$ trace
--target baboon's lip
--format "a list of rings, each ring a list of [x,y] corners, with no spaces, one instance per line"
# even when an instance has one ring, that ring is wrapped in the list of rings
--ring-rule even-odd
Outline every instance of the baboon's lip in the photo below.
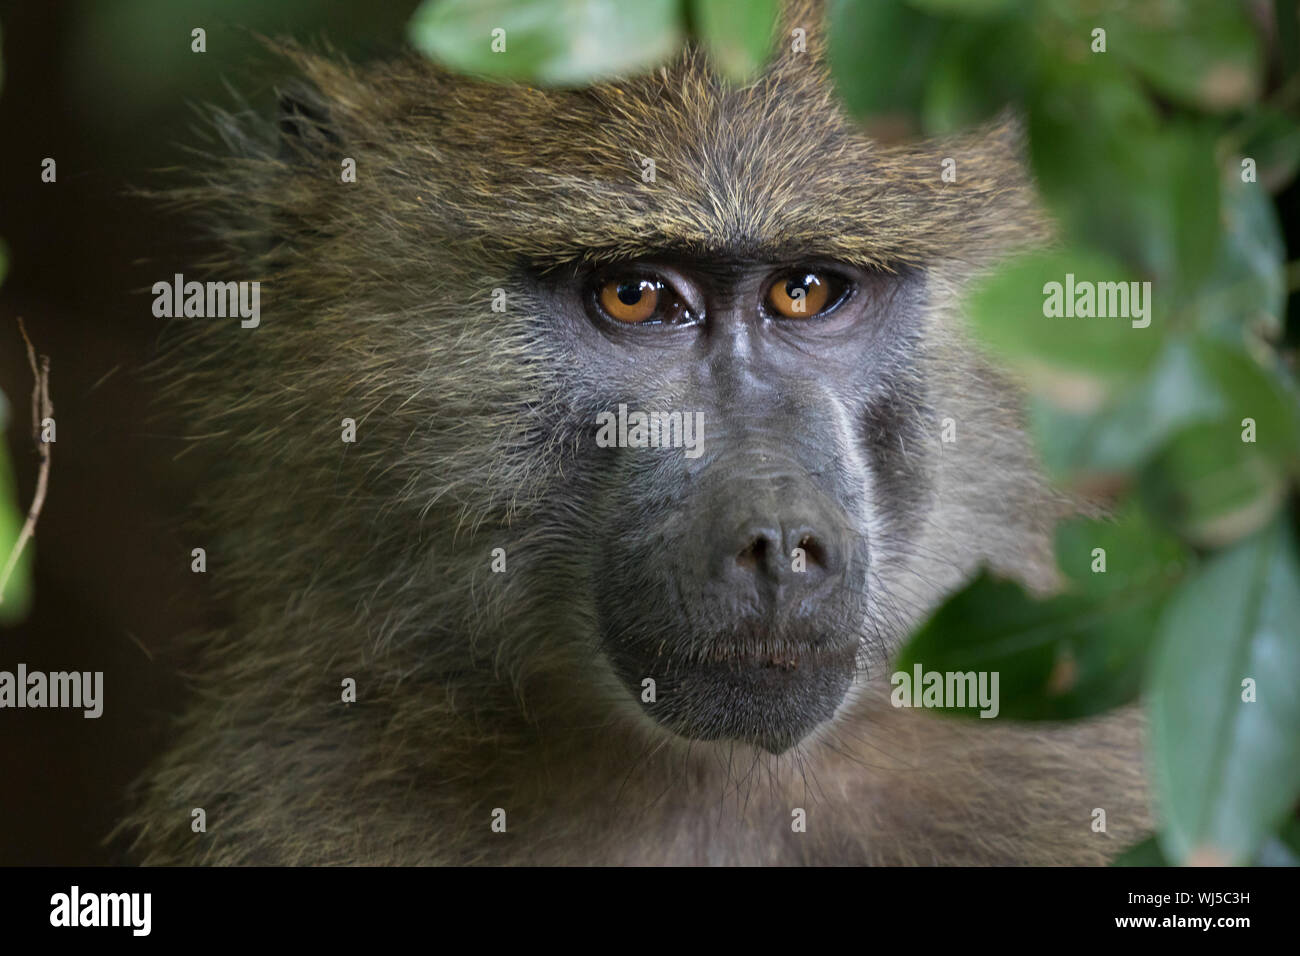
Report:
[[[820,723],[832,717],[853,679],[855,647],[773,649],[742,655],[730,655],[719,661],[697,661],[664,671],[658,683],[658,700],[647,708],[651,716],[681,736],[698,739],[735,739],[753,744],[772,753],[780,753],[797,744]]]
[[[801,667],[815,667],[831,664],[841,664],[852,658],[856,649],[855,645],[844,642],[833,642],[826,646],[799,646],[768,648],[753,650],[728,646],[719,647],[700,657],[695,663],[706,665],[728,664],[743,668],[773,669],[787,672],[797,670]]]

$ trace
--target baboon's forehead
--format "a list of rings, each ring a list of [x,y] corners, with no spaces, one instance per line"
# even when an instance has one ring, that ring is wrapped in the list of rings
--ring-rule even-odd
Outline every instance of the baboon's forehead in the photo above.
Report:
[[[302,65],[325,93],[345,144],[355,141],[386,174],[358,187],[386,190],[373,204],[393,211],[387,220],[421,228],[422,239],[466,240],[482,253],[524,258],[543,263],[640,257],[667,250],[680,254],[775,261],[823,256],[866,265],[918,264],[953,255],[972,262],[1026,237],[1032,202],[1017,157],[1016,136],[988,131],[953,141],[884,146],[873,142],[842,111],[819,60],[783,54],[754,83],[738,88],[721,82],[701,56],[687,51],[672,64],[648,75],[580,90],[550,90],[494,84],[451,74],[418,60],[360,73],[305,56]],[[956,180],[942,176],[947,161],[957,162]]]
[[[819,255],[869,263],[915,259],[921,251],[906,209],[930,203],[940,161],[922,170],[914,153],[877,148],[848,121],[817,70],[772,69],[755,84],[738,88],[723,84],[701,60],[687,54],[673,65],[644,77],[573,92],[492,86],[452,80],[445,93],[453,102],[428,109],[426,126],[411,131],[435,159],[424,174],[439,180],[441,170],[455,170],[456,176],[435,184],[457,222],[480,226],[497,242],[538,260],[634,257],[667,248],[689,253],[776,260]]]

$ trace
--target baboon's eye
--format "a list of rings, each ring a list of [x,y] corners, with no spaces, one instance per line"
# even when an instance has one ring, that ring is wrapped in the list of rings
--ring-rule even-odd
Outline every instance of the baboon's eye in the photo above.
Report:
[[[831,310],[843,300],[847,291],[847,283],[832,274],[805,270],[799,270],[778,275],[769,288],[765,297],[765,305],[768,312],[776,317],[795,319],[813,317]]]
[[[644,324],[679,323],[691,321],[689,310],[669,286],[660,279],[650,276],[615,276],[601,281],[597,286],[593,298],[596,309],[606,317],[620,323],[633,325]]]
[[[629,323],[640,323],[649,319],[656,313],[662,292],[662,284],[650,279],[615,279],[604,282],[599,291],[599,301],[602,308],[609,316],[619,321]]]

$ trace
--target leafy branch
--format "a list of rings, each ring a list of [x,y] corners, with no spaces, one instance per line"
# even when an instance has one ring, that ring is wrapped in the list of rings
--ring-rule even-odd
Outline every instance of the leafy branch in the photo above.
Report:
[[[33,536],[47,493],[51,459],[51,442],[42,440],[41,432],[42,422],[53,417],[53,406],[49,396],[50,361],[48,356],[41,356],[38,363],[36,352],[21,318],[18,318],[18,326],[25,344],[28,361],[34,380],[31,403],[33,438],[40,461],[35,492],[25,520],[0,572],[0,604],[4,603],[7,587],[27,544]]]

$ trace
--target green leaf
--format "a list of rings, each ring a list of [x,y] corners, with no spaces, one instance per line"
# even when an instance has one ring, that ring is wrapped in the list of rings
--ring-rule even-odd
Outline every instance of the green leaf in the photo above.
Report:
[[[896,665],[899,672],[913,674],[915,668],[943,673],[998,673],[1000,716],[1016,719],[1060,720],[1088,716],[1133,700],[1139,688],[1149,640],[1166,590],[1160,587],[1134,588],[1122,595],[1066,594],[1041,601],[1030,598],[1017,584],[992,577],[986,571],[945,602],[905,645]],[[978,708],[941,710],[946,714],[975,715]]]
[[[18,503],[16,483],[14,479],[6,443],[0,440],[0,570],[5,566],[26,518],[25,511]],[[32,543],[28,544],[0,598],[0,624],[7,625],[25,617],[31,603],[32,583]],[[8,425],[9,409],[4,394],[0,391],[0,439]],[[7,270],[7,250],[0,241],[0,283],[4,280]]]
[[[1068,62],[1052,64],[1030,103],[1029,124],[1032,163],[1042,192],[1074,241],[1104,250],[1142,275],[1157,282],[1158,299],[1167,312],[1188,297],[1213,263],[1219,236],[1219,173],[1214,154],[1214,129],[1185,121],[1160,124],[1152,106],[1131,78],[1097,55],[1083,65]]]
[[[1250,355],[1238,347],[1228,346],[1215,341],[1203,341],[1196,344],[1197,359],[1224,401],[1226,419],[1241,432],[1244,419],[1249,418],[1255,422],[1255,446],[1263,455],[1280,464],[1292,463],[1300,452],[1300,399],[1280,374],[1263,367]]]
[[[1160,92],[1183,105],[1210,110],[1225,110],[1244,106],[1256,99],[1262,83],[1262,58],[1259,43],[1243,4],[1218,0],[1182,0],[1173,4],[1164,0],[1139,0],[1131,4],[1123,18],[1104,18],[1102,25],[1108,28],[1108,51],[1124,60]]]
[[[779,9],[779,0],[751,0],[743,5],[730,0],[690,0],[695,12],[695,20],[700,37],[709,51],[712,61],[723,75],[736,82],[743,82],[752,78],[764,64],[772,52]]]
[[[1215,153],[1215,131],[1212,127],[1185,123],[1167,125],[1163,135],[1147,143],[1148,153],[1143,158],[1147,175],[1142,184],[1151,191],[1146,195],[1151,202],[1150,222],[1168,230],[1165,235],[1171,251],[1167,259],[1152,256],[1158,275],[1167,275],[1174,281],[1181,298],[1186,298],[1210,268],[1218,252],[1220,225],[1220,175]]]
[[[1274,203],[1261,183],[1242,183],[1239,169],[1229,167],[1223,190],[1223,233],[1219,253],[1197,296],[1194,306],[1198,325],[1231,343],[1244,344],[1250,332],[1258,339],[1280,337],[1285,307],[1285,249]],[[1299,141],[1295,148],[1300,156]]]
[[[1063,520],[1055,529],[1055,553],[1059,569],[1074,588],[1082,592],[1099,595],[1113,595],[1156,588],[1167,589],[1169,580],[1181,574],[1188,555],[1179,541],[1151,524],[1135,503],[1131,502],[1113,518],[1099,519],[1076,517]]]
[[[1256,163],[1257,184],[1272,194],[1280,193],[1293,179],[1300,164],[1300,126],[1295,117],[1272,107],[1259,106],[1247,121],[1246,137],[1240,151],[1243,156],[1253,158]],[[1235,171],[1240,182],[1240,167]]]
[[[1241,427],[1229,422],[1195,424],[1179,432],[1141,472],[1138,493],[1150,512],[1189,541],[1205,549],[1222,547],[1258,530],[1272,520],[1285,498],[1286,480],[1278,466],[1253,445],[1240,441]]]
[[[25,510],[18,505],[17,490],[6,444],[0,441],[0,570],[4,567],[25,521]],[[0,624],[9,625],[25,617],[30,607],[32,595],[32,559],[34,542],[29,542],[6,586],[0,606]]]
[[[645,72],[672,57],[684,40],[679,0],[645,0],[631,5],[609,0],[425,0],[412,16],[407,33],[414,46],[431,59],[453,69],[499,79],[524,81],[549,86],[576,86],[613,77]],[[493,52],[494,30],[504,30],[502,52]]]
[[[1213,403],[1216,412],[1178,430],[1144,467],[1138,488],[1148,508],[1187,539],[1206,547],[1221,547],[1266,525],[1284,498],[1289,474],[1297,470],[1300,456],[1300,416],[1296,399],[1277,377],[1240,350],[1207,339],[1191,346],[1196,372],[1198,402],[1207,412]]]
[[[1161,852],[1157,838],[1152,836],[1128,848],[1112,860],[1111,865],[1118,867],[1164,867],[1170,865]]]
[[[1286,817],[1300,795],[1300,641],[1300,556],[1285,520],[1278,520],[1260,533],[1208,561],[1177,591],[1161,620],[1147,695],[1153,777],[1164,826],[1160,839],[1163,852],[1175,863],[1242,863],[1250,860]],[[1254,680],[1257,700],[1244,702],[1243,680]]]
[[[976,285],[966,301],[971,324],[980,339],[1001,358],[1027,375],[1032,389],[1062,408],[1087,411],[1098,406],[1111,388],[1138,377],[1155,356],[1160,340],[1158,318],[1147,327],[1135,328],[1131,317],[1087,317],[1046,314],[1050,304],[1054,311],[1076,311],[1083,283],[1106,283],[1105,310],[1135,313],[1137,301],[1129,299],[1131,275],[1115,261],[1086,251],[1064,250],[1039,253],[1011,260]],[[1148,308],[1152,305],[1149,290],[1139,285],[1138,294]],[[1113,300],[1109,291],[1122,292],[1126,307],[1117,294]],[[1093,295],[1093,312],[1098,311],[1098,295]]]
[[[855,0],[833,0],[828,17],[828,52],[834,85],[849,110],[856,115],[917,114],[935,63],[935,55],[944,24],[940,19],[923,13],[900,0],[876,0],[868,4]]]

